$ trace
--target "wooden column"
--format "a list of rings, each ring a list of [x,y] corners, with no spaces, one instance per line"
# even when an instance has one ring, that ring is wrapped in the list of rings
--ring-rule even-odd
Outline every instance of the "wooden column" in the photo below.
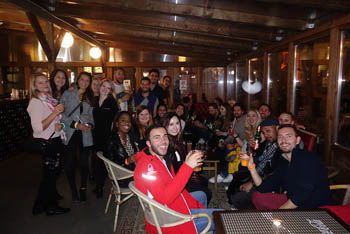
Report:
[[[287,108],[286,110],[294,114],[295,114],[295,109],[294,111],[295,105],[295,96],[294,87],[295,67],[296,67],[295,60],[295,53],[296,49],[294,43],[291,42],[289,45],[288,50],[288,67],[287,86]]]
[[[174,75],[174,67],[167,67],[167,73],[166,73],[171,79],[169,91],[169,96],[170,94],[169,99],[168,108],[170,108],[171,109],[173,105],[174,101],[174,91],[173,93],[174,87],[174,80],[175,82]]]
[[[228,76],[227,67],[226,65],[224,68],[224,92],[223,99],[225,103],[227,100],[227,82],[228,78],[227,80]]]
[[[196,93],[197,95],[197,102],[201,102],[202,100],[202,96],[203,88],[202,90],[203,78],[203,67],[197,67],[197,77],[196,75],[197,83]]]
[[[30,68],[29,66],[25,66],[24,69],[25,85],[25,87],[29,92],[30,88],[30,77],[31,75]]]
[[[268,90],[268,78],[269,74],[268,73],[269,71],[268,66],[269,68],[268,53],[266,52],[264,52],[263,62],[264,62],[263,80],[262,84],[263,84],[263,102],[269,104]]]
[[[243,78],[246,78],[242,80],[242,84],[244,81],[248,81],[249,83],[250,73],[250,63],[249,58],[246,58],[246,62],[245,77]],[[247,102],[243,104],[247,109],[248,111],[250,108],[250,95],[248,93],[244,92],[247,98],[245,99],[246,101]]]
[[[3,85],[3,79],[2,68],[0,65],[0,95],[3,95],[4,94]]]
[[[143,76],[142,67],[136,67],[135,78],[135,90],[133,91],[137,92],[138,88],[139,90],[141,80]]]
[[[113,68],[111,67],[106,67],[106,78],[109,80],[113,80],[114,79],[113,76]]]
[[[333,157],[329,156],[331,152],[331,146],[335,141],[337,130],[337,118],[338,114],[337,105],[337,101],[339,93],[338,85],[338,81],[340,73],[341,59],[340,55],[341,53],[341,36],[342,38],[341,31],[337,28],[333,28],[330,32],[330,52],[329,71],[328,86],[327,93],[326,116],[326,124],[325,147],[325,151],[327,156],[326,161],[331,164],[333,163]]]

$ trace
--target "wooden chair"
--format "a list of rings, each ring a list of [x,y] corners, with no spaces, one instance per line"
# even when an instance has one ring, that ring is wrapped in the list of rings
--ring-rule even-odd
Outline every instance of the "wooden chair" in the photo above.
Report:
[[[332,185],[330,186],[330,190],[346,189],[344,190],[346,190],[343,200],[342,205],[350,204],[350,184],[342,184],[340,185]]]
[[[196,218],[205,217],[208,219],[208,224],[206,228],[200,233],[207,233],[211,225],[211,218],[207,213],[202,213],[191,215],[185,215],[177,212],[155,201],[147,196],[136,188],[133,181],[129,183],[130,190],[137,196],[139,200],[145,215],[146,220],[151,224],[155,226],[160,234],[162,234],[161,227],[171,227],[175,226],[191,221]]]
[[[112,196],[114,195],[115,197],[116,209],[114,225],[114,232],[116,232],[117,223],[119,210],[119,206],[123,203],[125,202],[134,195],[129,188],[120,188],[117,180],[121,180],[133,177],[133,171],[131,171],[119,165],[108,159],[103,156],[102,152],[97,152],[97,156],[103,161],[106,167],[108,174],[109,177],[112,182],[112,185],[111,189],[106,206],[105,211],[105,215],[108,211],[109,206]],[[121,198],[122,196],[126,196],[122,199]]]
[[[217,191],[217,180],[218,168],[219,160],[205,160],[204,162],[203,171],[210,171],[208,172],[212,171],[214,172],[215,184],[214,182],[215,188],[216,193]],[[209,176],[210,178],[210,175]]]

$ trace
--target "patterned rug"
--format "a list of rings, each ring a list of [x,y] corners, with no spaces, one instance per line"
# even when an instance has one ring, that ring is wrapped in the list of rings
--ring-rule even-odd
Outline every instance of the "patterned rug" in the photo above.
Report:
[[[143,217],[143,211],[141,207],[137,198],[135,196],[121,206],[118,222],[117,233],[124,234],[145,234],[145,225]],[[213,184],[210,184],[209,187],[213,193],[212,198],[208,206],[210,208],[214,208],[229,209],[231,208],[227,201],[226,193],[224,186],[229,184],[224,184],[220,183],[222,184],[218,184],[218,190],[219,191],[215,192]]]

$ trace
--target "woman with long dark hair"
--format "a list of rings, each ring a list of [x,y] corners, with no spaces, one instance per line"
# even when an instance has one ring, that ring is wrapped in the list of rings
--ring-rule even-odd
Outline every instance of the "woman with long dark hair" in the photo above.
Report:
[[[94,142],[94,146],[95,152],[102,151],[105,149],[106,143],[111,134],[111,129],[113,120],[118,112],[118,105],[113,95],[114,93],[114,86],[111,80],[104,80],[101,84],[99,90],[99,96],[95,97],[95,104],[94,108],[93,113],[95,124],[93,131]],[[105,166],[102,160],[95,155],[94,154],[92,160],[93,164],[95,181],[97,185],[103,183],[105,178],[106,171]],[[98,198],[102,197],[102,190],[100,187],[96,186],[97,187],[93,190]]]
[[[61,115],[64,110],[64,104],[58,104],[58,101],[51,96],[51,89],[46,75],[42,74],[36,74],[32,76],[30,84],[31,92],[31,98],[27,110],[31,119],[31,124],[33,131],[33,137],[40,141],[45,141],[49,139],[52,141],[49,147],[42,152],[42,160],[43,174],[34,206],[32,211],[33,215],[37,215],[45,211],[47,215],[58,215],[70,211],[70,209],[58,206],[58,200],[56,188],[56,179],[60,170],[60,157],[62,146],[61,140],[59,136],[63,125],[60,123]]]
[[[185,145],[182,142],[182,137],[181,122],[179,117],[175,112],[170,112],[165,114],[165,116],[161,119],[160,123],[166,128],[168,134],[169,142],[169,146],[168,153],[167,157],[171,157],[171,159],[175,174],[176,174],[185,160],[187,154]],[[191,193],[192,196],[204,206],[206,207],[208,202],[211,197],[211,193],[207,186],[208,186],[208,182],[205,178],[198,175],[198,174],[194,173],[186,186],[186,190]]]
[[[50,78],[50,84],[52,91],[52,97],[58,100],[60,99],[63,94],[69,87],[69,81],[67,73],[64,70],[60,69],[56,69],[51,73]]]
[[[89,170],[88,167],[89,147],[93,145],[93,138],[91,130],[94,125],[93,113],[94,97],[91,87],[92,77],[90,73],[85,72],[81,72],[77,78],[76,87],[72,90],[66,90],[61,99],[61,103],[63,103],[65,107],[65,112],[63,113],[62,120],[66,127],[64,130],[66,134],[66,139],[63,140],[64,145],[66,145],[65,160],[64,166],[72,194],[72,202],[86,201],[86,196],[87,178]],[[77,192],[75,178],[75,172],[77,165],[77,147],[79,151],[79,164],[81,176],[80,195],[80,199]]]
[[[154,120],[155,122],[159,122],[163,116],[167,113],[167,105],[165,104],[159,104],[157,107],[157,109],[156,116]]]

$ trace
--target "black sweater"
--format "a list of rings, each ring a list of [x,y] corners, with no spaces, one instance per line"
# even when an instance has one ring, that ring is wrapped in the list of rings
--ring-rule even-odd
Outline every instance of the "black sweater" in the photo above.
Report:
[[[293,149],[290,164],[281,164],[274,172],[274,173],[264,180],[258,188],[259,192],[270,192],[282,186],[286,189],[288,198],[296,205],[300,208],[317,208],[317,207],[331,204],[331,199],[326,171],[322,163],[318,157],[312,153],[298,149]]]

